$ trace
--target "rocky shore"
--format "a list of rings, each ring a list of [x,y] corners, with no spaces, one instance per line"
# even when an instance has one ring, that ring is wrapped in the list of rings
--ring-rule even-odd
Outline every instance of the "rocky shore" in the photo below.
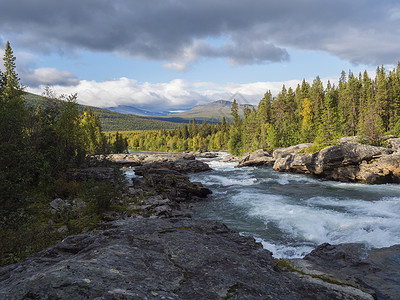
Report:
[[[265,249],[252,238],[242,236],[216,221],[198,220],[192,216],[191,203],[204,199],[212,193],[200,183],[191,182],[186,173],[209,170],[208,164],[192,159],[193,155],[176,155],[175,160],[167,155],[142,158],[140,163],[134,160],[136,177],[128,184],[128,195],[138,200],[127,208],[135,212],[132,217],[117,215],[94,231],[68,237],[60,243],[29,257],[21,262],[0,268],[0,299],[285,299],[395,299],[400,292],[400,280],[397,271],[385,267],[385,260],[400,260],[398,247],[370,250],[348,244],[333,246],[325,243],[301,260],[275,260],[271,252]],[[137,158],[123,157],[124,165],[130,164],[129,160]]]
[[[400,155],[399,148],[400,138],[392,138],[388,139],[389,148],[371,146],[357,143],[354,139],[342,139],[338,145],[327,147],[315,153],[305,153],[307,148],[312,144],[302,144],[286,148],[276,149],[272,153],[260,150],[246,156],[239,162],[238,167],[251,166],[272,166],[274,170],[282,172],[290,172],[310,174],[326,179],[347,182],[358,182],[370,184],[400,183]]]

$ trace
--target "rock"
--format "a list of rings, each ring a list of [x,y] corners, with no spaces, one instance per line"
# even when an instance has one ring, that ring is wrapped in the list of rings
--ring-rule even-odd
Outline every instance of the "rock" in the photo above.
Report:
[[[78,198],[74,198],[72,202],[72,211],[79,213],[83,211],[87,208],[87,204],[85,202]]]
[[[400,150],[400,138],[394,137],[392,137],[388,139],[387,142],[390,145],[388,146],[394,150],[394,151],[399,152]]]
[[[282,271],[275,267],[271,254],[252,238],[242,236],[217,222],[185,219],[128,219],[106,224],[104,229],[100,229],[93,232],[68,237],[60,243],[30,257],[22,262],[0,268],[0,299],[157,299],[278,299],[369,299],[340,286],[331,285],[296,274]]]
[[[307,148],[313,144],[307,143],[302,143],[304,144],[300,144],[285,148],[279,148],[274,150],[273,153],[273,158],[276,159],[284,157],[291,154],[295,154],[302,150]]]
[[[326,179],[342,181],[353,181],[373,184],[399,182],[400,180],[400,156],[392,154],[393,150],[386,148],[353,143],[347,143],[334,146],[327,147],[318,152],[313,154],[295,153],[288,153],[288,151],[281,151],[276,154],[276,160],[272,169],[279,171],[313,174]]]
[[[254,166],[271,166],[274,164],[275,160],[270,154],[262,149],[259,149],[250,154],[246,156],[241,160],[237,166],[237,167]]]
[[[68,232],[68,227],[65,225],[62,226],[57,229],[57,232],[64,234]]]
[[[218,160],[221,162],[239,162],[245,158],[243,157],[244,158],[240,157],[237,157],[233,155],[229,155],[227,156]]]
[[[62,210],[70,208],[70,204],[66,201],[60,198],[57,198],[50,202],[50,207],[56,211],[62,211]]]
[[[202,158],[214,158],[218,156],[219,155],[215,152],[210,152],[203,150],[199,150],[197,151],[193,151],[188,153],[190,154],[197,158],[197,157]]]
[[[141,176],[146,172],[150,171],[148,170],[166,169],[181,172],[179,173],[184,173],[201,172],[211,170],[208,164],[201,161],[193,160],[180,159],[173,162],[157,162],[149,163],[139,167],[135,167],[135,174]]]
[[[196,182],[191,182],[187,176],[177,171],[172,170],[168,169],[147,169],[143,174],[144,180],[147,185],[155,189],[158,194],[163,196],[164,198],[168,198],[178,202],[187,201],[197,200],[199,198],[204,198],[208,195],[212,193],[210,189],[203,187],[202,183]]]
[[[274,170],[284,172],[306,173],[307,174],[312,173],[313,167],[313,155],[311,154],[297,153],[299,154],[286,154],[285,152],[284,156],[278,156],[274,163],[273,168]]]
[[[195,159],[194,155],[189,153],[182,153],[168,152],[168,153],[146,154],[148,153],[128,154],[111,154],[107,156],[107,159],[114,162],[122,165],[126,167],[133,166],[139,166],[150,163],[157,162],[172,162],[178,160],[178,159],[193,160]]]
[[[306,273],[316,273],[320,275],[328,276],[361,289],[376,296],[377,299],[397,299],[400,294],[400,275],[398,271],[398,267],[400,263],[400,245],[395,245],[387,248],[369,249],[363,244],[347,244],[331,245],[326,243],[319,246],[310,253],[304,257],[304,260],[291,261],[295,267],[299,267]]]
[[[338,143],[341,144],[355,143],[359,143],[360,137],[358,136],[351,136],[349,137],[343,137],[338,140]]]
[[[363,161],[360,165],[359,171],[357,175],[357,180],[360,181],[371,184],[376,183],[400,183],[400,154],[394,154],[390,155],[386,155],[379,158],[370,162]]]

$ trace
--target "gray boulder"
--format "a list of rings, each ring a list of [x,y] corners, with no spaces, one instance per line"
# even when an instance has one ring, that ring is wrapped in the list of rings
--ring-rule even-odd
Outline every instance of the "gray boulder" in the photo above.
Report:
[[[372,146],[355,143],[345,143],[335,146],[327,147],[316,153],[312,154],[296,153],[285,151],[281,152],[276,155],[277,158],[272,169],[279,171],[313,174],[326,179],[342,181],[353,181],[374,184],[400,182],[400,155],[394,154],[392,149]]]
[[[250,154],[246,156],[241,160],[237,166],[237,167],[256,166],[271,166],[273,165],[275,160],[271,155],[271,154],[267,152],[262,149],[259,149]]]

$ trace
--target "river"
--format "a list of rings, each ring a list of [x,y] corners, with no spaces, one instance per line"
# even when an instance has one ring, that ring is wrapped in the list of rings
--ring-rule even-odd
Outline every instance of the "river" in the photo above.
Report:
[[[365,243],[370,247],[385,247],[400,243],[400,185],[391,184],[383,185],[371,185],[326,181],[305,175],[275,172],[270,168],[255,168],[251,167],[235,168],[236,163],[224,163],[214,159],[202,159],[212,167],[213,171],[191,174],[191,180],[201,182],[214,192],[208,199],[194,205],[195,217],[216,219],[244,235],[251,235],[267,249],[273,252],[274,257],[279,258],[283,257],[288,258],[302,257],[320,244],[326,242],[333,244],[355,242]]]

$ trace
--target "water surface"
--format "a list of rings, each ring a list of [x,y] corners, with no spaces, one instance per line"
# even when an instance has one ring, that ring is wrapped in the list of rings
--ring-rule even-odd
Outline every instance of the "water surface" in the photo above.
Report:
[[[222,163],[215,159],[203,159],[212,167],[213,171],[191,175],[191,181],[199,181],[212,190],[214,194],[207,200],[195,204],[196,217],[216,219],[223,222],[233,229],[243,234],[253,236],[263,244],[265,248],[273,252],[275,257],[302,257],[321,243],[327,242],[332,244],[354,242],[362,242],[371,247],[385,247],[400,243],[400,185],[391,184],[383,185],[371,185],[325,181],[305,175],[275,172],[270,168],[234,168],[235,163]]]

